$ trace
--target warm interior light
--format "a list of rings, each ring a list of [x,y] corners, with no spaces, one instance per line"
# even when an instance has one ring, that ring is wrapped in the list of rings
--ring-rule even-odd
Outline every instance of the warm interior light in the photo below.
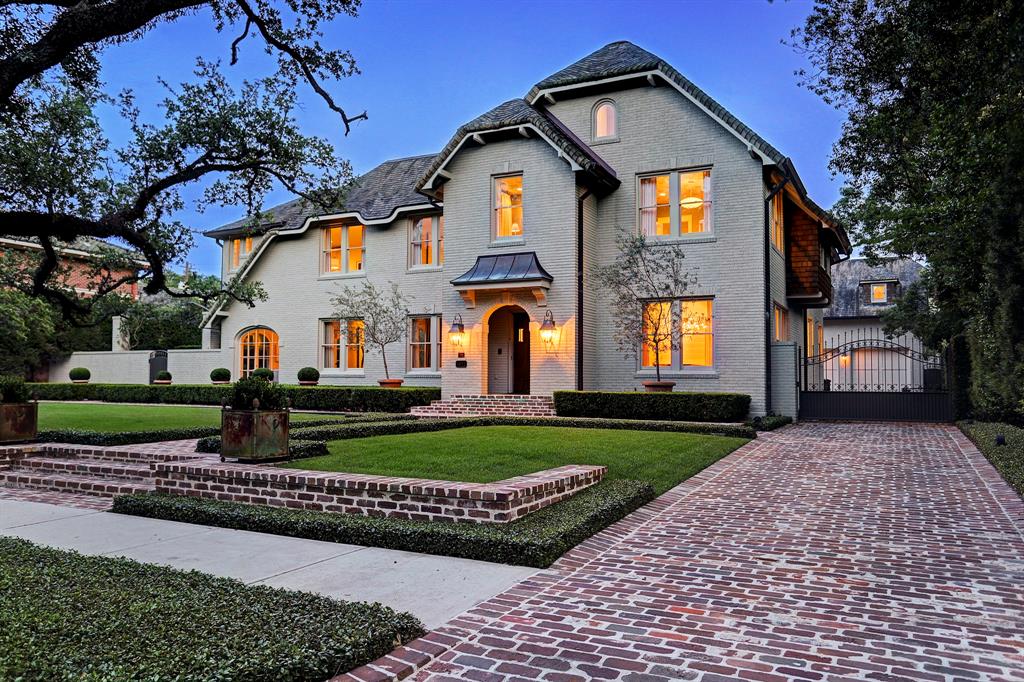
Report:
[[[464,326],[461,315],[457,314],[453,320],[452,324],[449,331],[449,339],[452,344],[461,348],[465,340],[465,333]]]
[[[839,358],[841,368],[842,367],[849,367],[850,363],[850,358],[849,354],[842,354]]]
[[[551,311],[547,311],[539,331],[540,338],[548,346],[552,345],[556,335],[557,328]]]

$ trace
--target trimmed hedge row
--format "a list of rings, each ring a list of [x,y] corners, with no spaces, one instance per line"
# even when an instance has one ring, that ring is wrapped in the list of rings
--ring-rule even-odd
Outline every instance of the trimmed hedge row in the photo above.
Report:
[[[136,562],[128,559],[92,556],[41,547],[20,539],[0,537],[0,680],[175,680],[182,682],[229,680],[319,682],[372,661],[424,633],[423,625],[413,616],[378,604],[338,601],[315,594],[245,584],[237,580]]]
[[[43,442],[66,443],[99,446],[116,446],[128,444],[145,443],[175,440],[217,438],[218,449],[211,452],[219,452],[219,435],[221,430],[219,426],[211,426],[141,431],[117,432],[105,432],[76,429],[52,429],[39,432],[36,441]],[[299,421],[304,427],[316,427],[339,423],[338,418]]]
[[[1024,428],[998,422],[985,422],[963,421],[956,423],[960,428],[990,462],[1008,484],[1020,495],[1024,498]],[[996,438],[1003,435],[1004,445],[996,445]]]
[[[299,440],[289,439],[289,455],[291,459],[299,459],[311,457],[317,457],[329,454],[327,443],[322,440]],[[198,439],[195,452],[209,454],[218,454],[221,450],[221,437],[217,435]]]
[[[779,415],[766,415],[764,416],[755,417],[747,422],[746,425],[758,431],[772,431],[794,422],[791,417]]]
[[[743,422],[749,413],[751,397],[745,394],[723,393],[693,393],[681,392],[663,393],[580,391],[556,391],[553,396],[556,413],[560,416],[573,417],[711,422]]]
[[[543,568],[548,567],[569,549],[653,499],[655,490],[648,482],[616,480],[603,482],[553,506],[547,507],[509,524],[481,524],[425,522],[334,513],[304,511],[169,495],[134,495],[115,498],[113,511],[126,514],[341,543],[377,547]]]
[[[232,385],[218,385],[81,384],[34,383],[29,385],[40,400],[70,401],[89,400],[106,402],[220,405],[232,395]],[[413,387],[393,389],[373,387],[317,386],[301,386],[281,385],[295,410],[307,410],[406,413],[412,406],[429,404],[433,400],[440,399],[440,389],[432,387]]]

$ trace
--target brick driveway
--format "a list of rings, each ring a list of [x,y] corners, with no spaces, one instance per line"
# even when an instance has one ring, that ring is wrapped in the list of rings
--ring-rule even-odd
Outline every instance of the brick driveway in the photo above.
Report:
[[[413,675],[416,680],[482,680],[541,679],[555,682],[592,679],[647,680],[1024,680],[1024,505],[962,434],[950,425],[807,424],[764,435],[570,553],[557,564],[421,639],[347,678],[371,679],[386,669],[403,676],[431,656],[433,661]]]

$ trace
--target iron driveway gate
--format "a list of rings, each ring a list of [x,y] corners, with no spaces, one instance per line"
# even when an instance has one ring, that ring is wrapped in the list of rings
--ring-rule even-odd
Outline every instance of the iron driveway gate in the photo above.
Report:
[[[887,338],[877,329],[848,331],[829,340],[832,346],[826,348],[818,355],[804,355],[801,368],[799,418],[813,420],[872,420],[946,422],[953,420],[953,410],[949,388],[950,380],[947,353],[937,353],[925,348],[917,338],[908,335],[895,339]]]

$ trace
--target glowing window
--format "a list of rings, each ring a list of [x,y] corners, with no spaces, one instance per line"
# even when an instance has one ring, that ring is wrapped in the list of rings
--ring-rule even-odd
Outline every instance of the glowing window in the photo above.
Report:
[[[362,271],[364,266],[365,242],[365,227],[361,225],[350,225],[324,228],[323,233],[322,260],[322,273],[356,273]]]
[[[641,178],[640,185],[639,211],[640,215],[640,231],[646,238],[668,236],[672,234],[670,191],[670,174]]]
[[[267,328],[258,328],[247,331],[239,338],[240,358],[240,376],[249,377],[253,371],[260,368],[266,368],[275,371],[279,369],[279,338],[276,332]]]
[[[499,239],[504,238],[514,238],[523,236],[523,210],[522,206],[523,192],[523,175],[515,175],[496,178],[494,191],[495,199],[495,237]]]
[[[432,335],[433,317],[418,317],[411,320],[412,327],[410,337],[410,367],[414,370],[428,370],[433,368],[432,361]]]
[[[439,255],[443,247],[443,237],[440,231],[444,226],[435,231],[435,225],[439,225],[439,217],[428,216],[411,220],[410,237],[410,267],[421,267],[434,265],[434,256],[435,250]],[[435,238],[438,242],[435,248]]]
[[[887,285],[883,283],[884,284],[875,284],[871,285],[870,295],[872,303],[887,303]]]
[[[713,366],[713,303],[711,299],[683,300],[680,318],[681,334],[682,362],[683,366],[691,366],[708,367]]]
[[[776,303],[774,306],[774,341],[780,342],[789,340],[789,326],[788,311]]]
[[[647,368],[656,367],[666,367],[671,365],[672,317],[672,302],[668,301],[645,303],[643,310],[643,341],[641,357],[641,366]]]
[[[617,114],[615,104],[609,101],[605,101],[600,103],[595,107],[593,125],[593,139],[598,140],[613,138],[617,138]]]
[[[231,240],[231,269],[233,270],[238,268],[243,260],[248,256],[252,249],[253,243],[252,237],[245,237],[243,238],[236,238]]]
[[[772,243],[780,253],[785,253],[784,238],[784,201],[782,192],[781,191],[772,198],[771,227],[771,231]]]
[[[712,222],[711,170],[676,172],[640,178],[638,192],[639,232],[647,237],[677,237],[691,234],[711,232]]]
[[[363,368],[364,352],[363,332],[364,326],[363,320],[328,320],[324,322],[324,341],[322,347],[324,368],[354,370]]]

